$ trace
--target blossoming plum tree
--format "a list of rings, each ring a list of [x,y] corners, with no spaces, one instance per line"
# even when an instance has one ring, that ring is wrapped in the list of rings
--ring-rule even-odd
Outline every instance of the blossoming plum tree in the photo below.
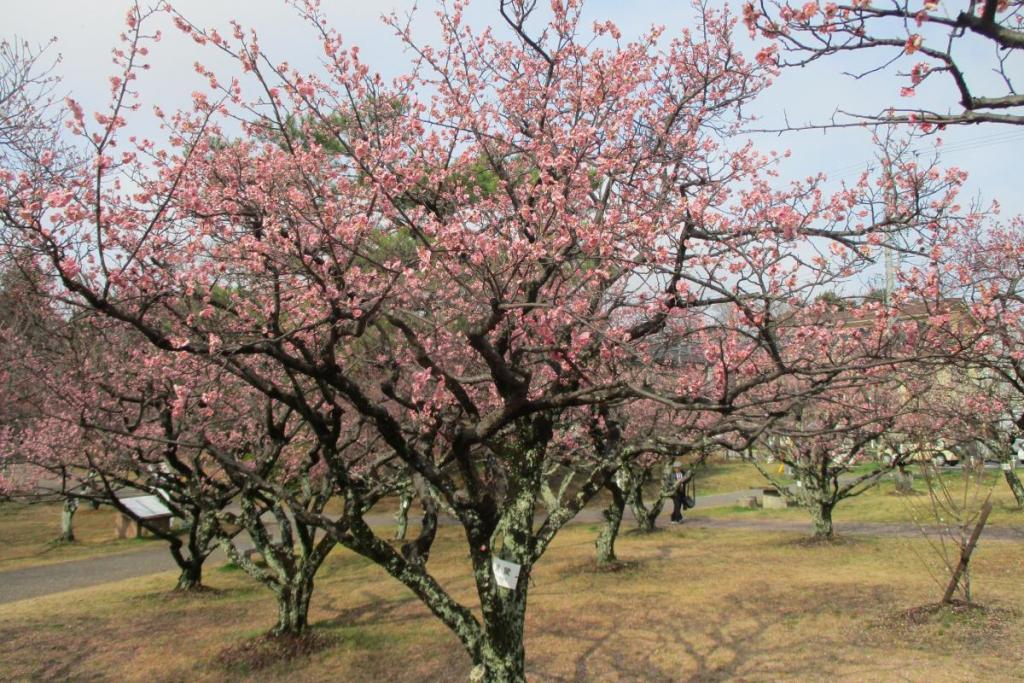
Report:
[[[907,286],[927,307],[930,331],[935,348],[945,351],[945,364],[987,400],[988,407],[985,411],[973,410],[977,417],[974,438],[987,453],[1003,463],[1003,474],[1020,507],[1024,508],[1024,487],[1015,471],[1016,444],[1024,430],[1024,373],[1022,339],[1021,277],[1024,272],[1024,252],[1021,248],[1024,218],[1016,216],[1003,222],[980,220],[947,235],[928,263],[907,273]]]
[[[69,320],[51,317],[45,335],[5,335],[0,346],[8,360],[8,372],[32,378],[30,393],[20,392],[14,396],[32,408],[23,410],[0,442],[0,461],[21,473],[17,493],[22,497],[61,496],[77,504],[82,500],[111,506],[168,543],[172,556],[181,569],[177,590],[201,589],[203,562],[213,549],[219,532],[216,515],[239,494],[224,475],[223,468],[203,449],[203,435],[213,430],[237,435],[246,402],[240,391],[233,392],[237,403],[221,405],[216,416],[209,402],[225,385],[212,366],[180,360],[174,365],[167,354],[155,354],[128,328],[111,324],[108,318],[80,314]],[[188,532],[184,542],[179,531],[135,516],[121,499],[131,489],[160,497]]]
[[[544,20],[529,2],[500,0],[501,26],[477,31],[463,21],[463,1],[441,5],[442,44],[422,46],[397,18],[390,24],[415,56],[411,71],[389,83],[373,74],[310,1],[294,3],[315,34],[325,67],[311,74],[270,58],[255,34],[236,23],[226,33],[196,25],[165,7],[178,30],[232,62],[233,72],[196,67],[209,84],[187,111],[154,113],[166,134],[159,142],[130,135],[129,119],[139,115],[134,86],[158,32],[146,33],[154,18],[130,11],[109,107],[92,118],[70,100],[68,127],[91,153],[76,175],[53,174],[46,163],[0,172],[0,214],[16,248],[43,258],[71,302],[136,331],[157,351],[215,366],[299,417],[347,504],[340,515],[293,506],[297,518],[378,564],[416,594],[459,638],[481,679],[523,681],[525,616],[532,568],[561,528],[598,492],[620,463],[602,458],[570,463],[578,479],[537,519],[547,476],[562,457],[569,412],[645,398],[677,411],[773,417],[788,410],[801,395],[872,362],[870,354],[821,362],[820,350],[832,344],[837,327],[791,321],[819,291],[866,268],[890,233],[931,229],[955,218],[956,178],[908,176],[881,191],[867,180],[827,196],[815,178],[776,189],[772,157],[732,140],[746,105],[770,80],[772,66],[745,59],[731,44],[732,17],[703,8],[699,29],[668,36],[659,28],[628,42],[611,23],[583,26],[580,0],[554,0]],[[425,562],[432,533],[403,554],[365,522],[375,472],[333,455],[332,428],[345,413],[358,417],[390,457],[416,476],[463,529],[480,612],[449,594]],[[496,559],[520,565],[519,581],[510,589],[497,584],[492,568]],[[705,359],[682,367],[661,363],[666,332],[674,340],[669,350]]]
[[[811,512],[815,540],[830,541],[834,538],[832,512],[841,501],[860,495],[878,483],[883,475],[905,463],[906,453],[892,450],[893,457],[885,459],[882,454],[884,438],[897,430],[901,420],[914,411],[920,388],[908,372],[897,372],[895,368],[879,365],[855,379],[839,382],[796,406],[786,415],[769,423],[762,431],[752,461],[765,478],[773,483],[785,499]],[[765,456],[784,465],[795,481],[788,486],[765,461]],[[866,472],[853,473],[865,463],[871,466]]]

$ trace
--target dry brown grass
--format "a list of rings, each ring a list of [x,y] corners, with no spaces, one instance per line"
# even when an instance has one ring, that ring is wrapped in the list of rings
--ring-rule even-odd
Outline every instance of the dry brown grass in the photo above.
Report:
[[[992,541],[980,545],[973,570],[976,598],[996,615],[998,624],[979,627],[973,617],[906,626],[901,615],[935,601],[939,591],[918,564],[907,539],[869,539],[825,547],[806,547],[792,542],[799,535],[732,531],[686,526],[650,536],[625,536],[617,548],[625,564],[616,572],[598,571],[593,564],[594,527],[582,525],[564,531],[532,576],[527,639],[528,675],[535,681],[724,681],[817,680],[1020,681],[1024,663],[1024,596],[1019,589],[1024,553],[1020,544]],[[319,578],[311,619],[332,646],[252,671],[222,663],[223,652],[261,634],[274,623],[274,605],[268,593],[238,572],[209,571],[208,580],[219,592],[171,600],[164,598],[175,577],[166,574],[5,605],[0,630],[0,678],[39,680],[212,681],[233,680],[464,681],[470,665],[459,644],[408,591],[363,559],[339,550],[330,558]],[[455,529],[443,529],[431,563],[446,586],[463,601],[472,599],[467,560]]]

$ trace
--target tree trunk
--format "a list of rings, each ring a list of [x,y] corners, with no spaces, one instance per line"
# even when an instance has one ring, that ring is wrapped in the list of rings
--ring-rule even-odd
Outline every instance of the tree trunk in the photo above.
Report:
[[[529,565],[522,565],[517,588],[508,589],[497,586],[489,576],[487,589],[480,591],[482,595],[483,636],[480,641],[471,680],[483,683],[525,683],[525,661],[524,630],[527,601]]]
[[[174,590],[180,592],[196,591],[202,589],[202,576],[203,562],[204,558],[195,559],[191,558],[181,569],[177,583]]]
[[[595,542],[597,550],[597,558],[598,564],[603,565],[617,561],[614,549],[614,545],[620,528],[625,506],[625,496],[623,490],[613,482],[609,481],[605,486],[611,493],[612,499],[608,506],[603,512],[605,523]]]
[[[419,495],[423,511],[420,534],[417,538],[404,544],[401,549],[403,556],[409,561],[420,564],[425,564],[429,558],[429,553],[436,536],[437,526],[437,505],[432,493],[424,486],[420,486]]]
[[[913,475],[906,469],[905,465],[900,464],[895,474],[895,489],[897,493],[905,495],[911,494],[913,491]]]
[[[966,602],[971,603],[971,596],[969,572],[969,563],[974,549],[990,514],[992,509],[992,504],[989,499],[983,506],[977,522],[966,544],[962,547],[958,564],[952,573],[941,603],[950,604],[958,586],[963,590]]]
[[[211,515],[205,514],[200,511],[194,511],[189,520],[187,547],[177,538],[172,536],[170,540],[170,550],[172,557],[181,571],[174,591],[195,591],[203,588],[202,581],[203,565],[211,550],[210,546],[213,540],[215,521]]]
[[[820,540],[825,540],[829,541],[834,538],[832,516],[832,504],[820,502],[811,507],[811,511],[814,528],[814,538]]]
[[[79,506],[79,502],[77,498],[69,496],[64,499],[61,518],[61,533],[57,540],[59,543],[73,543],[75,539],[73,528],[73,517]]]
[[[636,518],[637,528],[641,533],[652,533],[657,530],[656,520],[664,505],[663,501],[660,501],[649,509],[638,511],[634,508],[634,514]]]
[[[396,523],[395,540],[404,540],[406,536],[408,523],[408,513],[412,503],[413,497],[411,492],[403,492],[400,497],[398,510],[396,513]]]
[[[659,495],[650,508],[646,507],[643,498],[643,487],[648,477],[644,476],[635,480],[631,488],[629,499],[630,505],[633,511],[638,530],[642,533],[651,533],[657,530],[656,521],[664,506],[665,497]]]
[[[525,683],[525,659],[524,632],[530,573],[534,556],[534,514],[542,485],[541,478],[544,450],[543,446],[524,451],[519,470],[509,479],[506,498],[497,527],[491,534],[489,552],[473,552],[474,576],[480,600],[483,632],[477,650],[471,654],[474,661],[473,679],[489,683]],[[493,557],[520,565],[518,577],[512,588],[501,587],[493,574],[492,563]],[[500,538],[500,550],[492,545]],[[534,437],[530,440],[535,444],[539,441]]]
[[[302,636],[308,628],[308,612],[310,600],[313,589],[313,576],[307,576],[303,573],[290,583],[280,587],[277,592],[278,614],[278,622],[271,634],[275,636]]]
[[[1012,467],[1003,470],[1004,476],[1013,494],[1019,508],[1024,508],[1024,485]]]
[[[488,635],[482,640],[480,652],[481,659],[476,668],[476,679],[484,683],[525,683],[525,651],[523,643],[523,629],[525,610],[525,596],[519,614],[508,612],[508,618],[501,620],[498,630],[487,627]]]

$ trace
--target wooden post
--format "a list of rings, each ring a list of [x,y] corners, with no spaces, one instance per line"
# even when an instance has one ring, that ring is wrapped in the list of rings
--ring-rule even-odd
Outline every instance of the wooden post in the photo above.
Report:
[[[991,501],[986,501],[982,509],[978,522],[973,530],[967,543],[962,550],[959,562],[947,586],[942,602],[946,604],[950,603],[953,596],[963,574],[966,570],[973,550],[978,540],[989,515],[992,509],[992,505]]]

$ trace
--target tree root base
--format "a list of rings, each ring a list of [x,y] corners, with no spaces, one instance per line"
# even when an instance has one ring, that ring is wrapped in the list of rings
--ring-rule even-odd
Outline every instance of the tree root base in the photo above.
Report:
[[[833,547],[855,545],[865,542],[861,539],[847,536],[842,536],[837,534],[830,537],[822,537],[818,536],[804,537],[792,540],[786,542],[786,545],[808,548]]]
[[[649,530],[640,528],[632,528],[624,532],[625,535],[632,536],[648,536],[666,531],[664,528],[659,526]]]
[[[632,561],[614,560],[609,562],[597,563],[593,566],[594,571],[602,573],[616,573],[636,569],[642,564],[637,561]]]
[[[334,642],[331,638],[313,631],[308,631],[301,635],[284,634],[280,635],[266,634],[242,641],[223,650],[217,657],[218,663],[226,669],[243,672],[260,670],[277,663],[311,655],[330,646]]]
[[[964,650],[1000,652],[1008,640],[1015,636],[1020,622],[1020,612],[1011,608],[990,605],[985,606],[957,599],[949,603],[933,603],[895,611],[884,617],[869,630],[876,632],[878,639],[885,642],[898,642],[926,647],[937,642],[951,643],[951,647]]]
[[[186,588],[176,587],[162,595],[163,599],[170,600],[211,597],[219,596],[227,591],[220,589],[213,588],[205,585],[199,585]]]

